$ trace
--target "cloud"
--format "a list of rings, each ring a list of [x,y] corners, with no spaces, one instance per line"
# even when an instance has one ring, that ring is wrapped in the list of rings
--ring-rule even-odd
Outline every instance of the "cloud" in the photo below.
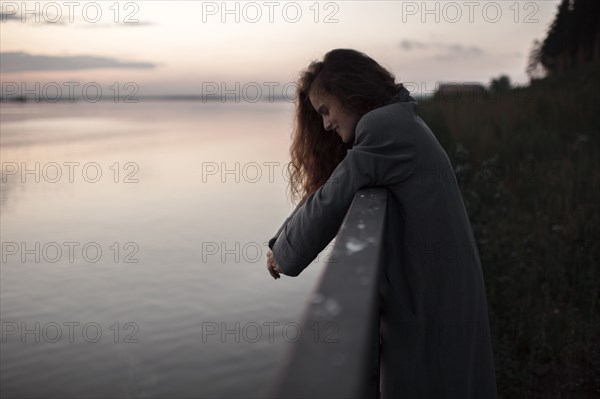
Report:
[[[5,22],[9,20],[20,20],[21,18],[13,14],[9,14],[0,12],[0,22]]]
[[[400,46],[405,50],[409,51],[415,48],[427,48],[427,45],[423,43],[417,41],[405,39],[401,41]]]
[[[44,18],[43,19],[42,14],[38,13],[32,16],[26,16],[24,17],[15,13],[4,13],[0,12],[0,22],[5,23],[11,21],[16,21],[21,23],[25,23],[36,24],[42,23],[46,25],[53,25],[62,26],[66,23],[60,20],[56,21],[52,20],[47,20],[48,17]],[[52,15],[52,19],[56,18]]]
[[[80,18],[75,18],[69,22],[69,17],[60,15],[46,15],[39,12],[33,13],[35,12],[28,13],[24,16],[20,15],[15,12],[11,13],[0,12],[0,22],[5,23],[12,21],[34,25],[66,26],[70,25],[78,27],[81,26],[92,28],[103,28],[126,27],[144,27],[154,25],[157,23],[145,21],[113,23],[91,23]]]
[[[79,25],[79,26],[87,29],[102,28],[127,27],[126,28],[138,27],[142,27],[153,26],[157,24],[153,22],[133,22],[131,23],[90,23],[83,25]]]
[[[465,58],[482,55],[484,52],[480,47],[474,46],[466,46],[459,44],[452,44],[436,42],[427,43],[405,39],[400,42],[400,46],[403,50],[410,51],[417,49],[418,50],[433,50],[437,53],[434,56],[435,59],[444,61]]]
[[[483,50],[478,47],[474,46],[468,46],[468,47],[456,44],[452,45],[445,46],[444,52],[435,55],[435,59],[443,61],[447,61],[459,59],[463,59],[481,55],[484,53]]]
[[[156,67],[156,64],[147,62],[139,62],[121,61],[117,59],[109,57],[89,56],[84,55],[76,56],[57,56],[35,55],[28,54],[24,52],[2,52],[0,55],[0,72],[4,73],[32,71],[66,71],[92,69],[151,69]]]

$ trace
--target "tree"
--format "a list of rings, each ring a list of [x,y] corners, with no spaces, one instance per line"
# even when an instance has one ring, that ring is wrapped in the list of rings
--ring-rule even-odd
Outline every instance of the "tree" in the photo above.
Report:
[[[511,82],[509,77],[506,75],[502,75],[496,79],[492,79],[490,83],[490,90],[497,93],[510,90],[511,86]]]
[[[531,81],[537,79],[545,77],[546,71],[540,61],[541,55],[541,49],[542,43],[536,39],[533,44],[532,49],[529,56],[526,72]]]
[[[551,74],[563,71],[569,67],[569,62],[568,57],[565,51],[572,42],[569,29],[570,21],[569,21],[571,0],[563,0],[558,8],[558,12],[546,38],[542,43],[541,54],[541,63]]]
[[[555,19],[549,29],[546,37],[541,43],[536,40],[531,51],[527,67],[527,73],[531,79],[542,76],[543,72],[548,75],[559,73],[582,64],[600,59],[600,0],[562,0],[558,7]]]

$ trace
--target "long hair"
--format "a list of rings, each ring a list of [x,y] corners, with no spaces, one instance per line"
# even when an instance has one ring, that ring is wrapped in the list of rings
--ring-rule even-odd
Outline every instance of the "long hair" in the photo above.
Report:
[[[290,195],[293,202],[297,199],[303,201],[325,183],[339,163],[343,160],[352,144],[345,144],[334,131],[325,131],[321,117],[310,104],[309,93],[311,89],[321,90],[338,99],[343,107],[361,117],[366,113],[385,104],[403,87],[401,83],[396,84],[394,75],[364,53],[350,49],[334,49],[325,54],[322,61],[313,61],[301,73],[297,82],[295,119],[290,150],[291,162],[287,165],[290,178]]]

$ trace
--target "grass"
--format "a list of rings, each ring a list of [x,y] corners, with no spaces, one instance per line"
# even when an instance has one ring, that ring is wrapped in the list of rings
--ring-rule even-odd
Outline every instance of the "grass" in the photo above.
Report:
[[[477,241],[486,282],[499,394],[501,398],[585,398],[600,397],[600,314],[599,310],[600,268],[600,96],[596,88],[600,86],[600,65],[596,63],[556,76],[532,82],[529,86],[498,93],[480,92],[451,98],[436,96],[418,104],[418,112],[434,132],[452,160]]]

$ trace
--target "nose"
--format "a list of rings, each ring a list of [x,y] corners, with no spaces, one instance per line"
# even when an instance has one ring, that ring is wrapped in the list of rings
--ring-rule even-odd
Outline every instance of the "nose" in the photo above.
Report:
[[[332,129],[332,124],[327,117],[324,117],[323,119],[324,125],[324,129],[328,131]]]

